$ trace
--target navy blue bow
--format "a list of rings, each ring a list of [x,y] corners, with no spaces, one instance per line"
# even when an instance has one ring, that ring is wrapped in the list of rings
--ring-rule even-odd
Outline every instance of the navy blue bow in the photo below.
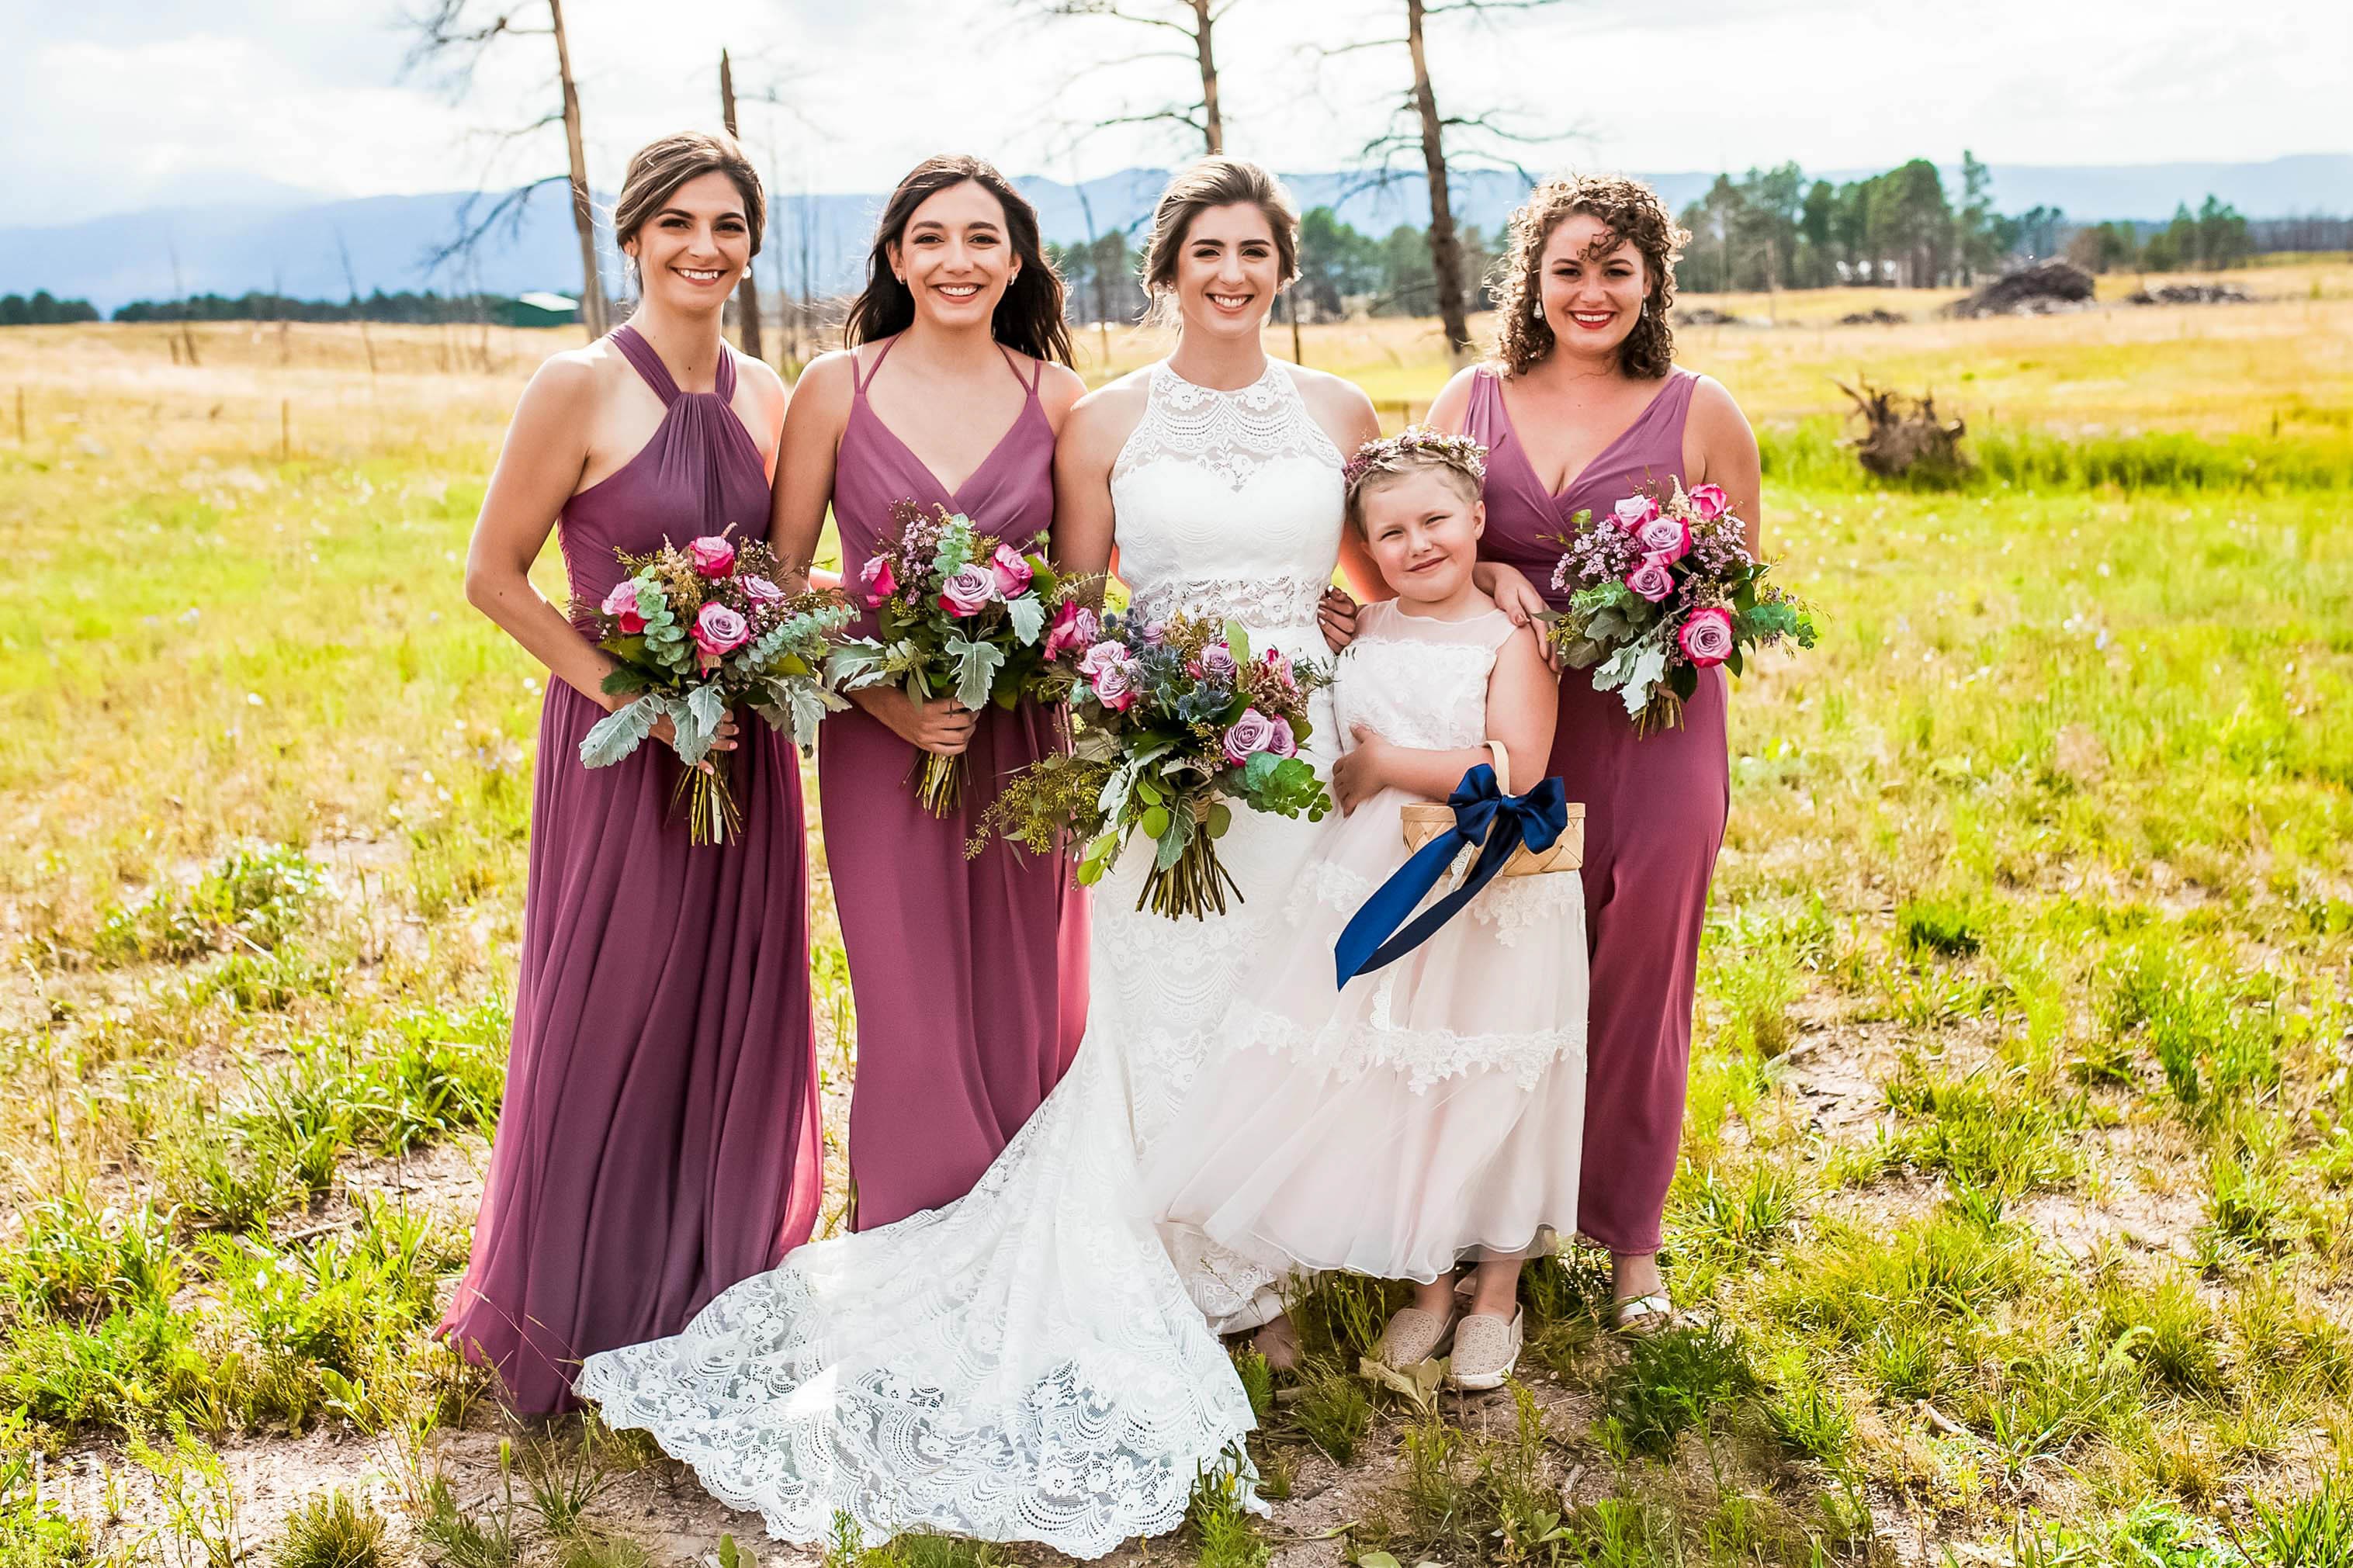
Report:
[[[1453,826],[1417,851],[1353,915],[1335,943],[1338,981],[1343,987],[1357,974],[1379,969],[1422,943],[1497,875],[1514,850],[1525,845],[1533,854],[1549,850],[1567,826],[1565,787],[1559,777],[1547,778],[1523,795],[1503,795],[1491,766],[1482,763],[1469,769],[1447,803],[1456,815]],[[1406,924],[1464,846],[1484,846],[1462,884]]]

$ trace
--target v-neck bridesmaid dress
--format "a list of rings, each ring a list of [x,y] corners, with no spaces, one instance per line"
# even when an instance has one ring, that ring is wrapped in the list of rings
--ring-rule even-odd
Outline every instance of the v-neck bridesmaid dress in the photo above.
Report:
[[[848,1143],[856,1229],[869,1230],[963,1196],[1056,1084],[1082,1037],[1086,999],[1086,913],[1061,857],[1039,857],[997,839],[969,859],[965,846],[1004,777],[1061,744],[1058,716],[1029,703],[982,711],[966,753],[968,774],[958,807],[942,819],[920,805],[908,782],[916,750],[857,707],[831,716],[820,729],[818,771],[826,852],[848,959],[857,1018],[857,1058]],[[979,467],[952,493],[877,415],[866,395],[897,340],[891,339],[856,383],[851,408],[838,450],[832,509],[841,540],[845,582],[854,584],[902,500],[941,505],[1021,548],[1051,523],[1054,432],[1038,395],[1042,364],[1026,377],[1010,353],[1007,363],[1028,394],[1017,419]]]
[[[1696,962],[1712,876],[1729,811],[1725,678],[1720,668],[1704,672],[1678,727],[1638,737],[1618,695],[1595,691],[1586,671],[1565,672],[1549,773],[1564,778],[1568,798],[1587,805],[1584,876],[1591,994],[1584,1145],[1579,1192],[1579,1230],[1616,1253],[1643,1255],[1660,1247],[1662,1214],[1678,1155],[1686,1094]],[[1680,478],[1686,418],[1697,375],[1676,369],[1643,413],[1556,495],[1546,489],[1513,426],[1499,375],[1485,367],[1475,374],[1463,430],[1489,447],[1482,556],[1514,566],[1553,599],[1550,576],[1577,511],[1607,512],[1619,500]]]

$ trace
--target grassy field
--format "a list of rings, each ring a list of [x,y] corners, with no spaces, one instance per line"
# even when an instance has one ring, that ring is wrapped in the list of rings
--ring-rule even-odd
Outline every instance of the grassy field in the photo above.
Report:
[[[2029,321],[1943,321],[1931,294],[1692,301],[1791,324],[1688,330],[1683,363],[1722,377],[1759,419],[1768,463],[1767,533],[1827,628],[1812,656],[1751,673],[1733,707],[1735,807],[1711,915],[1686,1157],[1670,1204],[1668,1275],[1693,1326],[1630,1351],[1596,1331],[1591,1261],[1530,1276],[1535,1345],[1513,1390],[1439,1400],[1354,1375],[1383,1305],[1369,1288],[1326,1287],[1303,1310],[1317,1358],[1295,1379],[1244,1369],[1263,1401],[1270,1521],[1205,1495],[1185,1536],[1124,1560],[1297,1564],[2021,1562],[2235,1568],[2353,1561],[2353,267],[2316,264],[2241,274],[2263,304],[2099,310]],[[457,563],[519,382],[566,333],[198,327],[192,366],[160,326],[0,331],[0,513],[21,593],[0,648],[0,1563],[577,1565],[797,1561],[641,1444],[571,1424],[517,1429],[427,1332],[459,1268],[500,1085],[542,671],[463,605]],[[1956,491],[1876,489],[1836,447],[1837,374],[1920,389],[1970,420],[1984,471]],[[1310,328],[1304,355],[1395,403],[1426,402],[1447,368],[1430,323]],[[846,979],[821,881],[818,972],[831,1136],[853,1058]],[[1034,1562],[1040,1555],[920,1541],[836,1547],[839,1563]],[[1140,363],[1161,340],[1112,333],[1109,363]],[[1889,327],[1831,324],[1873,305],[1914,318]]]

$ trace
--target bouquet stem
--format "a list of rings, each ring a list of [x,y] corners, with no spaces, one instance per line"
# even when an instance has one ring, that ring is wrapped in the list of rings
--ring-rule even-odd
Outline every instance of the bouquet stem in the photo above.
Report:
[[[922,753],[915,771],[911,776],[919,802],[936,817],[944,818],[955,812],[959,803],[966,767],[963,755],[950,756],[926,752]]]
[[[1683,700],[1672,692],[1662,689],[1656,692],[1633,720],[1638,739],[1666,730],[1680,727],[1683,716]]]
[[[713,752],[709,755],[709,767],[696,766],[685,768],[672,795],[673,810],[683,801],[687,808],[691,842],[696,846],[719,845],[741,837],[744,818],[726,779],[726,752]]]
[[[1202,920],[1211,909],[1222,915],[1227,911],[1226,893],[1230,889],[1236,902],[1246,901],[1217,854],[1214,841],[1205,833],[1198,833],[1187,840],[1175,861],[1166,868],[1155,866],[1146,876],[1135,907],[1140,910],[1148,906],[1156,913],[1171,919],[1187,916]]]

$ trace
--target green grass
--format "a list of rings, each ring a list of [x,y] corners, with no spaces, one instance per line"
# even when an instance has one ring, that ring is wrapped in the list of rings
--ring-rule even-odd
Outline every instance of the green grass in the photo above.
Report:
[[[1687,1327],[1629,1347],[1602,1327],[1607,1283],[1588,1252],[1530,1271],[1517,1393],[1425,1402],[1362,1379],[1395,1287],[1328,1281],[1298,1310],[1304,1373],[1240,1360],[1271,1525],[1211,1497],[1165,1554],[1220,1563],[1281,1560],[1288,1516],[1343,1465],[1354,1559],[1577,1564],[1878,1563],[1927,1558],[2265,1567],[2347,1561],[2353,1457],[2353,448],[2318,395],[2216,423],[2228,386],[2198,389],[2197,429],[2024,420],[2067,379],[2137,375],[2160,363],[2178,382],[2242,352],[2223,340],[2071,342],[2067,322],[1894,329],[1883,363],[1971,404],[1975,470],[1957,489],[1884,488],[1860,479],[1826,420],[1767,419],[1767,537],[1820,616],[1822,644],[1800,661],[1764,661],[1732,703],[1733,798],[1699,971],[1685,1156],[1668,1205],[1666,1268]],[[400,1513],[422,1556],[458,1568],[612,1563],[645,1549],[620,1531],[648,1485],[639,1455],[574,1424],[512,1436],[488,1498],[437,1469],[450,1430],[497,1423],[480,1375],[435,1346],[433,1310],[462,1263],[472,1195],[465,1175],[495,1122],[543,672],[462,605],[459,554],[511,389],[385,376],[380,412],[280,463],[206,416],[212,385],[41,393],[31,448],[0,447],[22,626],[0,632],[0,900],[14,937],[0,1017],[0,1559],[57,1567],[118,1559],[140,1531],[169,1565],[270,1560],[297,1531],[247,1524],[214,1450],[251,1449],[332,1426],[362,1496],[362,1465],[386,1457],[402,1472]],[[1693,334],[1696,367],[1816,408],[1820,364],[1862,338],[1811,330]],[[35,1496],[16,1455],[91,1454],[143,1479],[132,1520],[69,1517]],[[838,1097],[849,1019],[845,970],[820,892],[813,981],[828,1031],[828,1094]],[[1014,1559],[934,1536],[843,1550],[879,1568]],[[1428,395],[1426,365],[1365,338],[1388,395]],[[78,397],[82,424],[41,423],[43,396]]]

